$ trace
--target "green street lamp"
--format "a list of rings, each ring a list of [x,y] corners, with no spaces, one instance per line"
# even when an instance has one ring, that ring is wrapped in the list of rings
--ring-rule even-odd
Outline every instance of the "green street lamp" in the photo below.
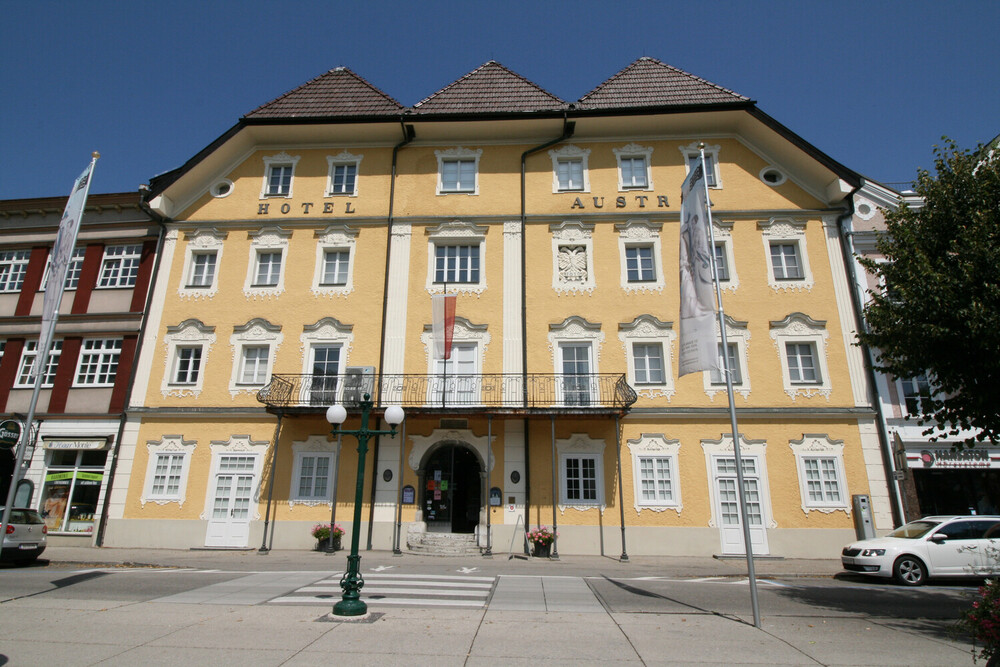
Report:
[[[387,435],[394,437],[396,433],[396,426],[402,422],[405,416],[402,408],[398,406],[387,406],[383,418],[391,426],[391,430],[372,430],[368,428],[370,415],[373,405],[370,395],[366,393],[360,403],[361,413],[360,429],[354,430],[345,430],[338,427],[346,421],[347,413],[345,407],[339,404],[329,407],[326,413],[326,420],[335,427],[330,431],[334,435],[354,435],[358,441],[358,465],[351,545],[351,551],[348,557],[348,568],[340,582],[343,592],[342,600],[333,606],[333,616],[361,616],[367,612],[367,606],[360,598],[360,591],[364,584],[360,569],[359,542],[364,481],[365,459],[368,450],[367,441],[372,435]]]

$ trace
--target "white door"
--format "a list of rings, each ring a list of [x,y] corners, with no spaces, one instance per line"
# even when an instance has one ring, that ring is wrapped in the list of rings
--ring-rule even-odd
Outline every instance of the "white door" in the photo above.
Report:
[[[477,347],[475,343],[453,344],[449,360],[435,359],[435,375],[429,400],[433,404],[439,404],[443,402],[447,405],[460,406],[482,404],[478,391],[479,379],[476,371]]]
[[[592,350],[590,343],[564,343],[559,346],[561,361],[560,398],[562,404],[566,406],[589,406],[596,401],[593,379]]]
[[[311,352],[311,365],[309,371],[311,375],[309,387],[309,405],[328,406],[339,402],[337,394],[337,388],[340,358],[340,345],[322,344],[312,345]]]
[[[717,457],[714,461],[716,507],[721,539],[721,549],[723,554],[745,554],[737,482],[735,457]],[[768,554],[768,548],[761,493],[761,483],[756,457],[743,457],[744,486],[748,521],[752,550],[755,555]]]
[[[255,480],[255,469],[256,457],[244,455],[222,455],[219,459],[218,471],[214,479],[214,492],[206,539],[206,546],[223,547],[247,547],[249,542],[249,527]]]

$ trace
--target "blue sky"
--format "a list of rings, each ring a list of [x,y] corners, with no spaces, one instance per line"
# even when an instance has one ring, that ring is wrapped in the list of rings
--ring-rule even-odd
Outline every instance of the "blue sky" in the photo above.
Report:
[[[0,0],[0,156],[0,199],[66,195],[94,149],[101,153],[91,192],[131,192],[157,174],[177,167],[233,125],[241,115],[335,66],[346,66],[405,105],[412,105],[489,60],[495,60],[565,100],[574,101],[640,56],[651,56],[756,100],[760,108],[838,161],[871,178],[890,183],[911,181],[919,168],[933,166],[932,148],[946,134],[966,148],[1000,135],[1000,2],[855,1],[659,2],[436,1],[408,2],[192,2],[64,2]]]

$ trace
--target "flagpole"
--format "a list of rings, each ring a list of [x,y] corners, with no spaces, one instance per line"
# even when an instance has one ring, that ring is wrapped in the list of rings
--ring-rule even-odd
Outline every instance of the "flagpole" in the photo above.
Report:
[[[5,535],[16,496],[16,490],[22,474],[22,467],[36,411],[42,383],[46,374],[49,357],[49,353],[58,319],[58,310],[65,288],[65,271],[49,270],[45,301],[55,305],[51,317],[46,319],[44,312],[33,370],[35,375],[32,395],[16,457],[5,505],[0,522],[0,538]],[[53,249],[53,257],[60,247],[68,247],[68,253],[71,258],[96,162],[100,154],[94,151],[91,163],[85,171],[86,179],[81,185],[78,178],[67,202],[67,211],[63,214],[64,219],[74,205],[73,199],[79,190],[83,191],[78,211],[71,211],[76,218],[67,227],[64,220],[60,222],[60,227]],[[50,299],[48,295],[48,290],[55,288],[54,296]]]
[[[704,182],[710,242],[710,253],[713,279],[716,293],[718,320],[721,337],[723,366],[729,403],[729,407],[740,502],[740,513],[747,566],[754,625],[757,629],[761,628],[756,579],[745,494],[743,469],[730,364],[721,289],[715,252],[714,228],[712,218],[705,158],[705,143],[699,143],[699,149],[702,168],[705,175]]]

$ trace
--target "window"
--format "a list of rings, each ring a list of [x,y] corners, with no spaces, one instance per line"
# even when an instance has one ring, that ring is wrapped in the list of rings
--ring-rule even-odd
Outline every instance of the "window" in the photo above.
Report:
[[[363,156],[352,154],[346,150],[335,156],[326,156],[329,167],[326,192],[326,196],[342,195],[357,196],[357,178],[361,160]]]
[[[728,359],[729,367],[732,379],[732,383],[734,387],[742,384],[742,374],[740,366],[740,356],[737,343],[727,343]],[[724,370],[710,370],[710,381],[712,385],[726,385]],[[722,356],[722,343],[718,342],[718,347],[719,365],[721,369],[725,368]]]
[[[561,358],[561,392],[563,405],[568,406],[584,407],[589,406],[596,400],[595,392],[596,388],[591,362],[592,350],[590,343],[562,343],[559,347]]]
[[[748,400],[751,389],[751,382],[747,373],[748,365],[748,352],[751,336],[748,327],[748,322],[736,320],[727,314],[725,320],[727,347],[727,359],[730,365],[731,376],[734,393],[738,393]],[[706,393],[713,401],[717,392],[725,393],[726,389],[726,384],[722,354],[721,334],[717,319],[713,324],[717,342],[717,352],[720,369],[703,372],[703,385]]]
[[[920,414],[923,410],[922,401],[931,397],[930,383],[925,375],[920,375],[915,377],[901,380],[902,395],[906,410],[910,414]]]
[[[673,482],[671,468],[671,459],[664,457],[639,457],[640,502],[645,505],[654,504],[669,504],[673,499]]]
[[[628,246],[625,250],[627,278],[628,282],[648,282],[656,280],[656,274],[653,255],[653,248],[649,246]]]
[[[338,402],[337,395],[338,376],[340,372],[340,363],[341,345],[322,343],[311,346],[310,387],[310,405],[328,406]]]
[[[83,386],[113,386],[117,375],[119,360],[122,348],[122,339],[88,339],[83,341],[83,345],[76,375],[76,385]]]
[[[792,384],[819,384],[821,380],[815,357],[815,349],[813,343],[786,343],[786,356],[788,367],[789,377]]]
[[[39,510],[50,532],[91,533],[94,529],[100,494],[103,484],[108,452],[106,449],[81,451],[71,450],[49,449],[47,453],[48,463],[46,468]]]
[[[157,453],[155,457],[154,470],[150,496],[161,498],[178,498],[185,455],[178,453]]]
[[[452,347],[449,359],[434,359],[433,376],[428,402],[432,403],[464,406],[481,404],[479,389],[479,376],[478,371],[480,355],[476,342],[460,342],[456,341]]]
[[[705,158],[706,176],[706,180],[709,187],[716,187],[715,168],[713,155],[706,153]],[[688,171],[692,170],[701,162],[701,158],[700,154],[697,153],[688,155]]]
[[[267,383],[268,375],[269,346],[244,346],[242,350],[239,384],[261,386]]]
[[[302,454],[297,457],[296,466],[297,470],[296,499],[301,500],[325,500],[330,497],[331,479],[331,473],[333,468],[332,455],[324,453],[325,454]]]
[[[720,145],[706,145],[704,148],[705,160],[705,168],[707,185],[711,188],[721,188],[721,181],[719,167],[719,157]],[[701,151],[699,146],[699,142],[693,142],[687,145],[678,147],[684,158],[688,174],[696,166],[701,162]]]
[[[618,162],[619,190],[651,190],[653,185],[649,170],[652,147],[643,147],[632,143],[620,149],[613,149]]]
[[[203,350],[202,345],[197,346],[180,346],[176,348],[175,367],[173,382],[174,384],[197,385],[200,376]]]
[[[583,433],[576,433],[566,440],[557,439],[555,443],[558,452],[560,504],[584,511],[604,505],[604,481],[603,460],[605,445],[603,440],[592,439]]]
[[[214,283],[217,260],[217,254],[215,251],[194,252],[192,254],[187,288],[210,288]]]
[[[293,191],[293,177],[295,167],[300,158],[299,156],[292,156],[284,152],[264,157],[264,180],[261,192],[260,198],[276,197],[291,198]]]
[[[435,283],[480,283],[480,262],[479,245],[435,245]]]
[[[441,179],[441,192],[474,192],[476,179],[476,164],[474,160],[446,160],[442,162]]]
[[[827,504],[838,504],[842,502],[842,497],[836,459],[830,458],[809,457],[803,459],[803,465],[809,502],[816,505]]]
[[[773,273],[775,280],[799,280],[804,278],[799,257],[798,244],[793,242],[771,242],[770,247],[770,254]]]
[[[558,189],[561,191],[584,191],[583,172],[583,163],[582,159],[562,159],[557,161],[557,169]]]
[[[571,145],[565,145],[560,148],[547,151],[552,159],[553,171],[553,192],[589,192],[588,162],[590,149],[584,149]]]
[[[665,383],[663,352],[662,343],[633,343],[634,372],[636,385],[661,385]]]
[[[85,248],[76,247],[71,255],[67,267],[64,289],[69,290],[77,289],[84,259],[85,253]],[[41,284],[41,291],[47,288],[52,258],[50,254],[46,267],[45,275]]]
[[[323,270],[321,282],[320,284],[324,286],[339,285],[346,285],[348,280],[350,251],[346,250],[325,250],[323,260]]]
[[[626,441],[632,456],[634,491],[634,504],[637,512],[644,508],[649,508],[659,512],[670,507],[679,513],[681,509],[680,492],[677,470],[677,460],[680,444],[677,439],[669,439],[661,434],[642,434],[639,438]]]
[[[19,292],[23,283],[27,270],[30,254],[29,250],[0,251],[0,292]]]
[[[140,501],[143,505],[151,501],[162,505],[173,501],[183,506],[186,494],[186,484],[191,457],[196,445],[196,441],[188,441],[177,435],[167,435],[158,441],[147,441],[147,448],[149,455],[143,491]]]
[[[826,434],[804,434],[802,439],[788,443],[795,456],[798,471],[803,511],[807,513],[814,509],[830,513],[835,510],[849,511],[849,497],[845,484],[843,461],[843,441],[830,439]]]
[[[282,251],[259,251],[257,257],[253,287],[273,287],[278,285],[281,276],[282,260]]]
[[[120,245],[105,247],[100,276],[98,286],[104,288],[114,288],[131,287],[135,285],[138,274],[142,249],[142,245]]]
[[[729,271],[729,264],[726,249],[726,244],[722,242],[716,242],[714,249],[715,259],[718,278],[720,282],[727,282],[730,280]]]
[[[34,387],[32,372],[37,361],[38,351],[38,340],[26,341],[22,354],[21,363],[14,387]],[[56,340],[51,343],[45,371],[42,381],[42,387],[49,387],[53,386],[62,348],[62,340]]]
[[[567,455],[564,459],[564,477],[565,483],[564,496],[569,503],[579,503],[596,504],[598,499],[597,488],[597,471],[598,467],[596,457],[583,455]]]

